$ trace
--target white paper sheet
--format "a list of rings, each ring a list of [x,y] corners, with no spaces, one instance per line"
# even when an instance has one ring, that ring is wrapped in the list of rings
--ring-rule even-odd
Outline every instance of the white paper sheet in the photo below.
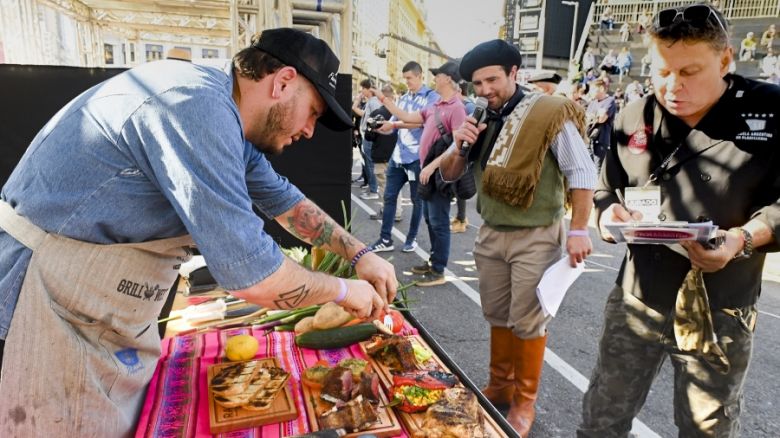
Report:
[[[569,263],[569,257],[565,256],[546,270],[536,290],[537,295],[545,316],[551,315],[555,317],[560,306],[567,291],[578,277],[584,272],[585,263],[580,263],[573,269]]]

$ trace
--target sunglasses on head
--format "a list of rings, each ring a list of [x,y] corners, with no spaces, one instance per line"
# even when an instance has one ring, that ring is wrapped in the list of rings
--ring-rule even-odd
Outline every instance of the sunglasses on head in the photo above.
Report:
[[[656,17],[656,25],[659,29],[668,27],[680,21],[695,24],[703,24],[709,21],[710,17],[714,17],[714,20],[723,31],[724,33],[728,34],[724,25],[717,13],[709,6],[704,4],[696,4],[680,9],[676,8],[672,8],[659,11]]]

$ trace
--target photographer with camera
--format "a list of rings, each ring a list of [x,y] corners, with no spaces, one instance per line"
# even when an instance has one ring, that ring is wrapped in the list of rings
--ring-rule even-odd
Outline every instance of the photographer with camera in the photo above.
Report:
[[[371,160],[374,166],[374,173],[376,177],[379,196],[381,201],[384,197],[384,193],[386,185],[386,178],[387,164],[393,152],[398,137],[395,129],[388,133],[378,131],[384,122],[390,120],[393,114],[383,105],[371,113],[367,124],[366,135],[367,139],[373,142],[371,150]],[[390,101],[394,101],[395,97],[394,91],[391,85],[384,85],[381,90],[382,96]],[[380,201],[380,208],[378,213],[374,213],[369,217],[373,220],[382,219],[383,206]],[[395,222],[401,222],[402,207],[397,205],[395,216]]]
[[[367,123],[371,113],[382,105],[378,99],[372,95],[372,83],[369,79],[365,79],[360,82],[361,90],[353,103],[352,112],[361,117],[359,126],[359,130],[362,138],[362,145],[361,154],[364,160],[364,168],[368,186],[368,191],[359,197],[365,200],[379,199],[376,176],[374,169],[374,165],[371,158],[373,142],[366,138]],[[361,101],[365,101],[364,106],[360,106]]]

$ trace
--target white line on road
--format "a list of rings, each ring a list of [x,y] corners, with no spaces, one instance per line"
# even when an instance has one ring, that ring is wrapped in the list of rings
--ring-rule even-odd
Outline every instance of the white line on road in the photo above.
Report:
[[[586,392],[589,380],[551,350],[547,347],[545,350],[545,360],[550,366],[582,392]],[[456,275],[448,269],[445,269],[445,274],[452,283],[481,309],[480,294],[464,282]],[[632,426],[632,435],[638,438],[660,438],[660,436],[638,419],[634,419]],[[373,214],[376,212],[356,196],[351,194],[352,201],[369,214]],[[392,227],[392,234],[403,242],[407,236],[395,227]],[[415,253],[424,260],[429,260],[429,254],[423,250],[419,246],[415,249]],[[605,265],[599,265],[608,268],[615,269]]]

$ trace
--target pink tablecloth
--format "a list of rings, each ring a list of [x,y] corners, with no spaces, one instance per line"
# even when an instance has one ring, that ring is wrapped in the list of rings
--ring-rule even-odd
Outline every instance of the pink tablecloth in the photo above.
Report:
[[[347,348],[328,350],[299,349],[294,343],[294,334],[287,332],[272,332],[265,336],[262,331],[254,331],[249,327],[163,339],[161,346],[162,354],[148,389],[145,403],[139,421],[135,437],[210,437],[207,396],[207,382],[206,373],[209,365],[224,361],[224,345],[227,337],[238,334],[253,334],[261,343],[256,357],[277,357],[282,367],[292,374],[289,383],[298,410],[301,414],[296,420],[217,435],[221,437],[274,438],[305,433],[309,431],[308,420],[300,384],[300,377],[303,370],[322,359],[334,364],[346,357],[365,357],[357,344]],[[405,334],[413,334],[417,331],[406,324],[404,328]]]

